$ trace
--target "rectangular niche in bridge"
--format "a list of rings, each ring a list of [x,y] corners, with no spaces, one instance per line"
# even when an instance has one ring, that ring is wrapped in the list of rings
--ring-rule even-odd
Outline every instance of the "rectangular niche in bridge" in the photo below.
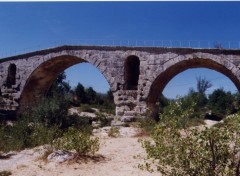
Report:
[[[8,68],[8,73],[5,85],[6,85],[7,88],[11,88],[12,86],[16,84],[16,65],[14,64],[10,64]]]
[[[133,55],[130,56],[125,59],[124,70],[125,88],[124,86],[125,90],[137,90],[138,88],[138,83],[140,71],[139,67],[140,65],[140,61],[138,57]]]

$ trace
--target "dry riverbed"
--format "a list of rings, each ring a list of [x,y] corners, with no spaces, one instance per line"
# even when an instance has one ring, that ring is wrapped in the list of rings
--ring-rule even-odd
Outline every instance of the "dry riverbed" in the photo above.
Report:
[[[15,176],[66,176],[133,176],[159,176],[159,173],[150,173],[146,171],[143,171],[138,168],[138,164],[143,163],[146,156],[146,154],[140,143],[138,142],[138,138],[134,137],[140,130],[132,127],[120,127],[120,137],[114,138],[108,137],[105,126],[103,129],[95,131],[94,135],[99,137],[101,142],[100,150],[97,153],[96,158],[87,158],[83,160],[68,162],[59,163],[53,162],[47,162],[39,159],[43,154],[46,150],[43,146],[32,149],[24,150],[20,152],[13,152],[9,154],[7,158],[0,158],[0,171],[9,171]],[[205,122],[208,127],[212,126],[218,122],[207,120]]]
[[[143,171],[138,168],[138,164],[143,163],[146,154],[141,145],[138,141],[138,138],[134,137],[134,130],[137,134],[137,131],[132,128],[125,127],[121,129],[122,135],[116,138],[109,138],[106,134],[102,133],[97,134],[101,140],[101,145],[100,149],[97,153],[97,157],[93,158],[89,158],[78,162],[65,162],[61,163],[51,162],[45,162],[39,158],[44,152],[44,147],[39,147],[34,149],[26,150],[16,153],[12,153],[12,155],[5,159],[0,159],[0,171],[6,170],[11,171],[14,176],[21,176],[25,175],[30,176],[93,176],[153,176],[159,176],[159,173],[152,174],[145,171]]]

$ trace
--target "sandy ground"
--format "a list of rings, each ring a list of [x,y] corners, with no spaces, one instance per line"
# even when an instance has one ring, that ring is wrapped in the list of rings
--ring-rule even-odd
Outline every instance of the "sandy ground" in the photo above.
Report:
[[[151,173],[138,169],[138,164],[144,163],[144,158],[146,157],[146,153],[139,142],[137,137],[131,137],[138,132],[137,129],[124,127],[120,131],[121,137],[113,138],[108,137],[106,133],[98,132],[97,134],[100,138],[101,144],[100,149],[97,153],[97,157],[77,162],[68,163],[68,162],[61,163],[51,162],[45,162],[38,158],[43,154],[44,150],[42,146],[34,149],[25,150],[17,153],[12,153],[9,158],[5,159],[0,158],[0,171],[5,171],[3,170],[11,171],[14,176],[71,176],[159,176],[159,173]],[[216,122],[208,120],[210,121],[205,121],[207,126],[213,126]]]
[[[0,159],[0,171],[6,170],[11,171],[13,175],[20,176],[26,175],[27,176],[89,176],[155,176],[159,175],[159,173],[152,173],[138,169],[138,164],[143,163],[146,154],[138,141],[138,138],[126,135],[121,137],[116,138],[112,138],[105,136],[101,136],[101,146],[99,150],[95,159],[90,159],[83,161],[71,163],[66,163],[45,162],[41,160],[37,159],[44,150],[40,148],[22,151],[13,155],[8,159]]]

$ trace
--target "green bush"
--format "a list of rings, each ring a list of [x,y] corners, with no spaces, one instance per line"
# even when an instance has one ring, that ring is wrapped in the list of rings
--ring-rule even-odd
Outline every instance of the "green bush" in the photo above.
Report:
[[[174,119],[175,119],[179,128],[187,128],[187,127],[199,125],[204,124],[203,118],[200,118],[198,115],[197,117],[198,111],[196,111],[197,107],[197,104],[194,102],[190,102],[186,103],[186,99],[182,98],[180,98],[175,101],[169,102],[169,105],[165,108],[164,109],[163,113],[160,114],[160,120],[161,122],[165,122],[167,124],[169,120]]]
[[[61,132],[62,133],[58,126],[54,125],[50,127],[45,124],[41,123],[37,123],[32,125],[32,132],[29,137],[31,142],[31,146],[28,147],[33,147],[41,145],[48,144],[52,145],[53,140],[56,139],[61,136]]]
[[[84,112],[95,113],[95,111],[96,110],[92,109],[92,105],[86,104],[82,104],[79,109],[80,109],[80,111]]]
[[[101,104],[95,105],[92,106],[100,110],[100,112],[110,114],[115,114],[115,106],[114,102],[110,103],[106,102],[104,104],[100,105]]]
[[[222,118],[226,117],[226,115],[232,114],[235,110],[234,103],[233,105],[235,97],[230,93],[232,92],[226,92],[222,89],[215,89],[209,96],[208,104],[208,108],[212,111],[212,113]]]
[[[28,124],[25,120],[23,120],[21,121],[15,122],[13,126],[3,126],[1,127],[0,138],[1,151],[6,152],[13,150],[20,150],[25,148],[31,146],[30,135],[32,131],[31,127]]]
[[[9,176],[13,174],[9,171],[1,171],[0,174],[0,176]]]
[[[206,127],[202,129],[199,127],[194,127],[183,129],[179,125],[179,121],[174,118],[169,118],[168,122],[159,121],[151,135],[153,141],[142,141],[142,144],[147,153],[146,163],[138,166],[142,169],[146,169],[151,172],[157,171],[164,175],[190,176],[199,175],[217,176],[222,175],[232,175],[238,176],[240,167],[240,158],[239,154],[240,150],[240,115],[231,115],[224,122],[210,128]]]
[[[152,131],[152,129],[153,131],[156,124],[158,122],[149,116],[144,117],[146,118],[141,118],[138,120],[139,124],[139,127],[144,131],[141,131],[145,133],[143,134],[149,135]]]
[[[90,134],[92,134],[93,127],[92,127],[91,123],[91,119],[88,117],[80,116],[76,114],[72,114],[74,115],[69,115],[65,118],[64,123],[65,124],[64,128],[73,127],[79,130],[79,131],[86,132]]]
[[[109,133],[108,131],[108,136],[111,137],[118,137],[120,134],[119,128],[113,126],[112,128],[111,126]]]
[[[114,118],[110,118],[105,115],[106,114],[100,113],[96,113],[96,117],[97,115],[96,119],[100,121],[100,126],[102,127],[106,126],[110,126],[113,119]]]
[[[21,120],[14,122],[13,126],[3,126],[3,124],[0,128],[0,151],[5,152],[11,151],[20,150],[37,146],[45,144],[51,144],[54,139],[59,137],[61,134],[60,130],[59,130],[58,126],[47,126],[46,124],[40,123],[30,123],[26,120]]]
[[[54,147],[57,149],[61,149],[71,151],[71,150],[75,150],[76,151],[78,155],[94,155],[99,149],[100,144],[99,142],[99,138],[91,138],[90,134],[89,133],[85,133],[77,130],[76,128],[71,127],[63,134],[62,138],[60,138],[54,141]]]
[[[24,116],[31,120],[35,122],[46,123],[49,125],[60,125],[58,126],[64,125],[63,122],[68,113],[69,103],[64,97],[58,96],[53,96],[55,97],[44,98],[39,101],[38,104],[37,104],[24,114]]]

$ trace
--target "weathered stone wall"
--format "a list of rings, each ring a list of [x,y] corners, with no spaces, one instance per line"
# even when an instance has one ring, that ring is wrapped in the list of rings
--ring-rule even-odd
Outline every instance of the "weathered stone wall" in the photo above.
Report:
[[[56,76],[67,68],[75,64],[83,62],[89,62],[99,69],[108,82],[113,93],[116,106],[116,116],[122,117],[122,120],[127,120],[145,114],[149,105],[154,106],[158,96],[170,80],[179,73],[189,68],[203,67],[213,69],[226,75],[234,82],[238,89],[240,89],[240,72],[239,68],[240,58],[240,51],[232,50],[218,50],[214,49],[210,50],[179,49],[149,48],[102,47],[65,46],[8,58],[0,60],[0,109],[14,110],[23,108],[30,105],[40,97],[46,94],[49,87]],[[125,90],[124,69],[125,60],[130,56],[138,56],[140,63],[139,70],[140,70],[137,90]],[[6,82],[8,74],[8,69],[10,64],[15,64],[17,69],[15,74],[16,79],[15,84],[10,87],[6,86]]]

